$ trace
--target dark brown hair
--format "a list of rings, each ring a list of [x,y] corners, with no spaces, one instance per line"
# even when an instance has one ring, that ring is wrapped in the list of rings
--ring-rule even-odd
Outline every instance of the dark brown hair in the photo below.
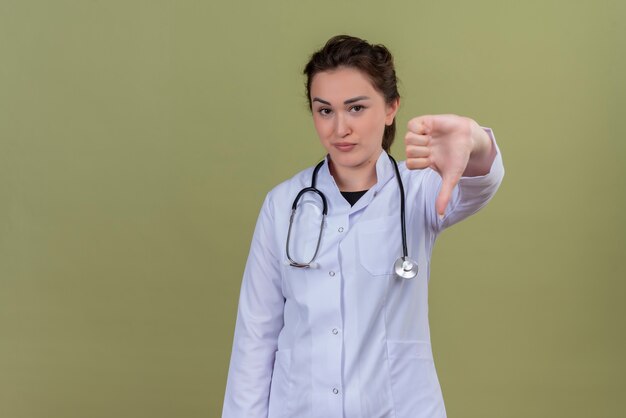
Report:
[[[328,40],[324,47],[312,54],[303,71],[307,78],[306,83],[306,93],[310,109],[312,109],[310,90],[313,78],[317,73],[336,69],[340,67],[348,67],[362,71],[370,80],[374,88],[382,94],[387,105],[400,98],[397,86],[397,80],[394,67],[393,58],[389,50],[381,44],[373,45],[362,39],[346,35],[337,35]],[[388,152],[394,140],[396,128],[395,117],[393,123],[385,127],[382,142],[382,148]]]

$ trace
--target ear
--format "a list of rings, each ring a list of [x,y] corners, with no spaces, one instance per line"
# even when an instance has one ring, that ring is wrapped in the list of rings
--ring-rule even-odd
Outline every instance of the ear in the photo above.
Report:
[[[392,124],[399,108],[400,104],[400,98],[396,98],[392,103],[386,105],[386,109],[385,124],[386,125],[388,126]]]

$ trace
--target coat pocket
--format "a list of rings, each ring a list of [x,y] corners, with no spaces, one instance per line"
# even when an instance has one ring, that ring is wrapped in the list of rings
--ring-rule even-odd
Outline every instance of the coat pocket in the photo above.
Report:
[[[386,276],[394,273],[394,264],[397,258],[402,255],[402,240],[399,214],[367,221],[359,222],[357,234],[358,238],[358,251],[360,263],[363,268],[373,276]]]
[[[273,371],[270,385],[269,406],[269,413],[268,418],[283,418],[288,417],[288,411],[287,407],[292,384],[290,376],[291,362],[291,349],[276,351]]]
[[[426,341],[414,340],[388,340],[387,344],[390,370],[390,377],[397,418],[445,418],[446,414],[441,391],[434,365],[430,343]]]

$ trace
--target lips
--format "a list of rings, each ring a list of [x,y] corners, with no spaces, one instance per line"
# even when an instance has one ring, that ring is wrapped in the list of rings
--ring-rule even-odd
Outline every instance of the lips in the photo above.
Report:
[[[353,143],[341,142],[340,143],[336,143],[332,145],[340,151],[347,152],[352,150],[352,149],[357,145]]]

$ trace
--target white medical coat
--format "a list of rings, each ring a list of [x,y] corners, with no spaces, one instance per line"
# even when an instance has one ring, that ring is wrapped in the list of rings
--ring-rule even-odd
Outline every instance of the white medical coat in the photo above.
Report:
[[[328,211],[315,268],[301,269],[287,265],[285,245],[293,200],[301,189],[310,186],[313,168],[306,169],[271,190],[264,201],[256,226],[242,282],[222,416],[228,418],[443,418],[446,413],[431,349],[428,316],[429,262],[435,239],[442,230],[476,212],[488,202],[498,189],[504,173],[500,152],[496,146],[497,154],[487,175],[475,177],[463,177],[455,188],[444,219],[440,221],[435,210],[435,200],[441,184],[441,177],[433,169],[409,170],[402,161],[399,168],[406,195],[406,221],[409,256],[419,263],[419,275],[411,280],[397,278],[393,271],[394,262],[402,253],[399,189],[392,164],[383,150],[376,163],[377,182],[352,208],[341,194],[325,162],[317,175],[317,186],[327,197]],[[314,193],[307,193],[300,201],[290,244],[291,256],[297,261],[308,261],[315,250],[321,217],[321,201]]]

